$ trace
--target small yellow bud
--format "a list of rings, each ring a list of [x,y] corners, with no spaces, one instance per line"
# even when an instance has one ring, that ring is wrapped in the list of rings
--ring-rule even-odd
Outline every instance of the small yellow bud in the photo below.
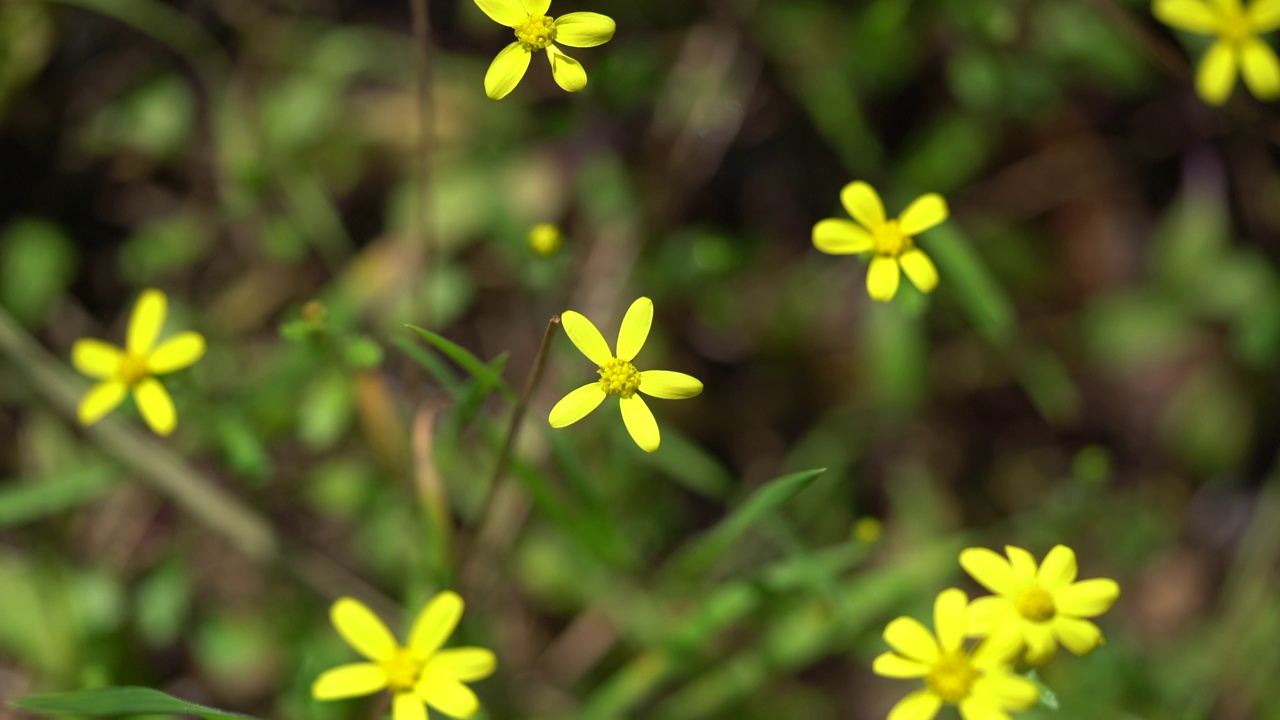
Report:
[[[879,539],[882,533],[882,522],[874,517],[866,516],[857,520],[853,528],[853,537],[859,542],[865,544],[873,544]]]
[[[559,249],[563,238],[560,230],[556,225],[544,223],[536,225],[528,232],[528,244],[534,252],[544,257],[552,255]]]

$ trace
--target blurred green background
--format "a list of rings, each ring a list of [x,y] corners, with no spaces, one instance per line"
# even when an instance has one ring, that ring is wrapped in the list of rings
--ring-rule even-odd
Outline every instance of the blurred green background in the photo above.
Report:
[[[1220,112],[1194,98],[1189,65],[1204,46],[1157,25],[1144,2],[1117,0],[554,0],[552,15],[587,9],[612,15],[620,29],[608,45],[572,52],[591,77],[585,93],[563,94],[541,57],[507,100],[484,97],[483,72],[510,35],[467,0],[430,0],[433,125],[429,191],[420,190],[416,59],[408,0],[4,0],[0,15],[0,698],[110,684],[151,686],[196,701],[283,720],[371,718],[378,699],[313,703],[307,689],[319,671],[356,658],[327,623],[327,604],[341,593],[362,597],[399,629],[435,590],[460,587],[469,605],[456,641],[495,649],[500,671],[477,685],[488,718],[878,719],[915,685],[870,673],[885,622],[902,613],[926,619],[935,594],[949,585],[977,592],[955,560],[966,545],[1074,546],[1084,577],[1115,577],[1124,591],[1101,623],[1109,642],[1085,659],[1063,655],[1040,674],[1061,705],[1022,718],[1278,718],[1280,449],[1280,114],[1240,93]],[[643,294],[658,308],[640,366],[690,372],[707,386],[698,400],[651,403],[664,434],[658,454],[638,450],[609,405],[564,431],[546,427],[549,407],[595,368],[558,335],[502,486],[489,495],[503,434],[550,317],[572,307],[613,338],[623,309]],[[165,379],[178,404],[179,431],[164,441],[148,434],[130,405],[88,432],[75,424],[73,406],[88,382],[69,372],[69,347],[84,335],[121,343],[131,304],[145,286],[171,295],[170,330],[199,329],[210,349],[196,367]],[[953,220],[919,239],[940,267],[941,287],[927,298],[906,285],[889,306],[867,299],[863,260],[816,253],[808,235],[818,219],[843,216],[837,193],[852,178],[874,183],[894,214],[923,191],[947,196]],[[560,224],[566,243],[550,258],[532,252],[525,234],[541,221]],[[404,325],[426,327],[458,345],[427,341]],[[870,516],[883,532],[854,532]]]

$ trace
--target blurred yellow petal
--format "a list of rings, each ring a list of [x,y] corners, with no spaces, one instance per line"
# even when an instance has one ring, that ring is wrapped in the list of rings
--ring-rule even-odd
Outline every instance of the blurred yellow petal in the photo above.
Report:
[[[867,288],[870,296],[874,301],[887,302],[893,299],[898,289],[900,281],[899,265],[897,259],[887,256],[876,256],[871,261],[867,277]]]
[[[563,53],[554,45],[549,45],[546,50],[552,71],[553,77],[558,85],[567,92],[577,92],[583,90],[586,86],[588,81],[585,71],[579,62]]]
[[[938,275],[936,268],[928,256],[921,250],[917,248],[903,253],[898,259],[903,271],[917,289],[924,293],[928,293],[937,287]]]
[[[891,621],[883,633],[884,640],[901,655],[909,659],[925,663],[934,663],[939,656],[939,648],[934,636],[916,619],[904,616]]]
[[[996,671],[988,671],[973,684],[972,693],[974,698],[1004,708],[1019,710],[1029,709],[1039,701],[1039,688],[1031,681],[1008,672]]]
[[[885,213],[883,204],[878,194],[868,183],[861,181],[854,181],[843,188],[841,192],[841,201],[846,210],[856,221],[869,230],[874,230],[886,222]]]
[[[941,706],[941,699],[926,690],[917,690],[899,701],[890,711],[887,720],[930,720],[934,718]]]
[[[81,401],[78,411],[79,420],[83,426],[91,425],[119,406],[127,394],[127,387],[124,383],[116,381],[110,381],[96,385],[88,391]]]
[[[634,301],[625,314],[620,327],[617,345],[617,358],[628,361],[633,360],[643,347],[651,328],[654,309],[652,301],[646,297],[641,297]]]
[[[576,12],[563,15],[555,20],[556,41],[571,47],[594,47],[608,42],[614,35],[616,28],[615,21],[604,15],[592,12]]]
[[[947,204],[943,197],[935,193],[931,193],[916,199],[901,215],[899,220],[901,233],[908,236],[914,236],[944,222],[950,216]]]
[[[959,562],[963,569],[975,580],[992,592],[999,595],[1012,595],[1017,590],[1012,569],[1008,560],[999,554],[987,548],[969,548],[960,553]]]
[[[1025,630],[1029,624],[1018,615],[1012,615],[996,627],[992,631],[975,649],[971,657],[971,661],[975,668],[988,671],[1003,668],[1012,663],[1019,651],[1023,648]]]
[[[387,688],[387,675],[382,667],[373,663],[355,663],[337,667],[322,673],[312,685],[312,695],[317,700],[331,700],[355,697],[374,693]]]
[[[424,607],[414,622],[410,635],[409,647],[417,658],[426,658],[443,646],[445,642],[456,627],[463,613],[464,603],[462,599],[456,592],[444,591],[433,597]]]
[[[482,679],[492,674],[496,668],[497,660],[493,652],[483,648],[471,647],[441,650],[430,658],[424,672],[441,674],[459,681],[472,681]]]
[[[526,13],[530,16],[543,16],[547,14],[551,4],[551,0],[522,0],[522,4]]]
[[[134,307],[129,323],[126,348],[130,352],[139,356],[147,356],[154,347],[164,322],[167,310],[167,299],[164,293],[155,289],[148,289],[141,294]]]
[[[965,624],[968,599],[963,591],[956,589],[948,589],[940,593],[935,600],[934,611],[934,622],[938,645],[946,652],[953,653],[960,649],[965,637]]]
[[[695,378],[686,374],[672,371],[654,370],[640,372],[640,391],[653,397],[665,399],[685,399],[695,397],[703,391],[703,384]]]
[[[577,422],[596,408],[605,399],[606,395],[599,382],[592,382],[571,392],[563,398],[554,406],[549,415],[549,424],[555,428],[562,428]]]
[[[994,595],[977,598],[968,606],[966,624],[966,633],[972,636],[981,636],[990,635],[998,627],[1009,622],[1021,622],[1021,619],[1012,600],[1004,596]]]
[[[568,336],[575,346],[589,359],[597,365],[604,365],[613,359],[607,343],[599,331],[589,319],[577,312],[569,310],[563,312],[560,317],[562,326]]]
[[[630,435],[640,448],[647,452],[655,452],[660,446],[660,432],[655,418],[647,405],[639,395],[634,395],[629,398],[620,398],[620,405],[623,421]]]
[[[415,693],[397,693],[394,698],[392,709],[392,720],[428,720],[428,713],[423,699]]]
[[[1241,43],[1240,52],[1241,74],[1248,89],[1258,100],[1269,101],[1280,98],[1280,62],[1271,46],[1257,37],[1251,37]]]
[[[526,20],[528,16],[521,0],[475,0],[477,6],[494,21],[506,26],[512,27]]]
[[[1006,545],[1005,549],[1011,568],[1015,585],[1019,588],[1027,587],[1035,583],[1037,571],[1037,564],[1033,555],[1025,549],[1019,547]]]
[[[486,74],[484,81],[487,97],[496,100],[501,99],[510,93],[518,84],[526,72],[531,61],[531,54],[520,42],[515,42],[502,49],[492,62]]]
[[[72,364],[80,372],[90,377],[102,379],[114,377],[124,354],[120,348],[99,340],[86,338],[76,341],[72,349]]]
[[[1196,73],[1196,89],[1202,100],[1211,105],[1218,106],[1225,104],[1235,85],[1237,72],[1237,58],[1235,49],[1230,42],[1220,40],[1212,45],[1202,59]]]
[[[1092,622],[1076,618],[1059,616],[1052,621],[1053,630],[1061,644],[1074,654],[1080,656],[1087,654],[1103,644],[1103,638],[1100,629]]]
[[[1044,665],[1055,657],[1057,645],[1052,625],[1048,623],[1041,623],[1027,622],[1024,627],[1024,641],[1026,645],[1026,662],[1031,665]]]
[[[904,657],[894,652],[886,652],[875,658],[872,668],[876,674],[886,677],[901,679],[908,679],[925,677],[930,672],[930,666]]]
[[[416,695],[433,707],[448,715],[457,718],[469,718],[479,710],[479,701],[474,692],[457,680],[441,674],[424,674],[415,690]]]
[[[1054,603],[1059,613],[1077,617],[1093,617],[1108,611],[1119,596],[1120,590],[1119,585],[1112,579],[1093,579],[1076,583],[1061,589],[1053,594]]]
[[[1200,0],[1156,0],[1152,8],[1153,15],[1161,22],[1173,28],[1204,34],[1216,34],[1218,26],[1217,16],[1213,9]]]
[[[1248,9],[1247,14],[1254,32],[1260,34],[1268,33],[1280,29],[1280,0],[1256,0]]]
[[[206,347],[205,339],[200,333],[188,331],[180,334],[163,342],[152,352],[147,361],[147,370],[153,374],[164,374],[183,369],[197,362],[204,354]]]
[[[1077,573],[1077,561],[1075,553],[1069,548],[1063,545],[1056,545],[1045,557],[1038,571],[1037,578],[1037,584],[1051,595],[1071,584],[1075,580]]]
[[[177,424],[176,411],[170,395],[161,383],[153,378],[145,378],[133,387],[133,393],[136,404],[145,421],[152,430],[159,435],[166,436],[172,433]]]
[[[1011,716],[996,705],[984,699],[969,697],[960,702],[958,708],[962,720],[1011,720]]]
[[[344,597],[335,602],[331,608],[331,620],[336,630],[350,646],[366,658],[377,661],[384,661],[392,658],[400,647],[390,631],[372,611],[362,603],[352,598]]]
[[[870,251],[875,244],[870,233],[852,221],[837,219],[825,219],[815,225],[812,232],[812,242],[817,249],[827,254],[852,254]]]

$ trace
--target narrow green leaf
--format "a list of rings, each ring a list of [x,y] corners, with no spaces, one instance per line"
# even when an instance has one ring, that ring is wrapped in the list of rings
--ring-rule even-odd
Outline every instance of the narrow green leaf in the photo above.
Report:
[[[953,292],[977,329],[991,342],[1003,344],[1011,340],[1016,332],[1016,317],[1011,300],[989,271],[962,231],[953,222],[943,224],[928,231],[921,244],[937,263],[942,282],[951,286]]]
[[[226,718],[241,720],[256,720],[250,716],[191,703],[150,688],[136,687],[107,687],[62,693],[29,696],[11,701],[10,705],[16,709],[49,714],[70,714],[97,717],[109,717],[125,715],[168,713],[180,713],[215,719]]]
[[[0,528],[12,527],[70,510],[95,499],[112,487],[119,476],[110,465],[89,465],[59,476],[33,482],[7,481],[0,492]]]
[[[500,392],[503,396],[512,401],[518,400],[518,394],[485,362],[472,353],[461,346],[435,333],[413,325],[408,325],[409,328],[418,334],[441,353],[465,370],[475,378],[489,384]]]

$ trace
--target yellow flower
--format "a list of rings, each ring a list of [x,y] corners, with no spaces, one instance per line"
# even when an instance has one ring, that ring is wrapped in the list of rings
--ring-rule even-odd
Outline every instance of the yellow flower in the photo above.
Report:
[[[854,181],[841,191],[841,201],[854,220],[826,219],[814,225],[812,236],[813,245],[824,253],[840,255],[873,252],[867,279],[867,288],[872,299],[886,303],[895,296],[900,282],[899,267],[921,292],[930,293],[938,283],[937,269],[927,255],[915,245],[913,237],[945,221],[950,213],[945,201],[939,194],[927,194],[912,202],[898,219],[887,220],[883,202],[874,189],[866,182]]]
[[[475,0],[476,4],[494,21],[514,29],[517,40],[506,47],[496,56],[485,77],[486,94],[493,99],[501,99],[513,90],[527,71],[533,53],[546,49],[555,81],[567,92],[581,91],[587,84],[587,75],[579,63],[562,52],[554,41],[573,47],[593,47],[609,42],[617,28],[611,18],[597,13],[585,12],[570,13],[556,19],[546,16],[551,0]]]
[[[556,428],[565,427],[576,422],[591,412],[609,395],[618,396],[624,424],[637,444],[647,452],[656,452],[660,443],[660,433],[654,416],[637,392],[664,399],[683,399],[697,396],[703,389],[702,383],[689,375],[677,372],[657,370],[639,371],[631,362],[644,345],[651,327],[653,312],[652,300],[642,296],[632,304],[624,316],[619,332],[616,355],[612,354],[600,331],[585,316],[573,311],[566,311],[560,316],[563,328],[576,347],[589,359],[598,365],[599,380],[572,391],[555,405],[549,414],[549,423]]]
[[[869,545],[874,543],[880,539],[883,529],[882,523],[879,519],[869,516],[865,516],[858,519],[854,525],[852,535],[858,542]]]
[[[331,618],[334,626],[350,646],[371,661],[348,664],[323,672],[312,685],[312,696],[318,700],[333,700],[367,695],[386,689],[393,694],[392,720],[427,720],[427,704],[453,718],[469,718],[479,710],[479,699],[463,682],[480,680],[492,674],[496,666],[496,658],[490,650],[476,647],[441,649],[463,614],[463,600],[455,593],[447,591],[435,596],[422,610],[413,624],[408,646],[400,646],[392,634],[371,610],[357,600],[341,597],[331,608]]]
[[[1239,0],[1155,0],[1152,10],[1156,18],[1168,26],[1195,33],[1216,36],[1216,40],[1206,53],[1197,70],[1196,89],[1203,100],[1212,105],[1224,105],[1235,85],[1237,74],[1242,75],[1247,88],[1260,100],[1273,100],[1280,96],[1280,61],[1271,47],[1257,36],[1280,28],[1280,0],[1256,0],[1246,9]]]
[[[1037,666],[1047,662],[1054,656],[1059,642],[1076,655],[1084,655],[1103,643],[1101,631],[1093,623],[1083,619],[1099,615],[1109,610],[1119,595],[1119,585],[1112,579],[1094,579],[1076,583],[1077,563],[1074,551],[1059,544],[1049,552],[1038,569],[1034,558],[1026,549],[1006,546],[1008,559],[987,548],[969,548],[960,553],[960,563],[971,576],[996,595],[975,600],[970,611],[970,630],[975,636],[1007,631],[1014,633],[1026,647],[1026,662]]]
[[[128,326],[126,347],[122,349],[100,340],[86,338],[77,341],[72,349],[72,363],[83,374],[101,381],[86,394],[79,406],[79,420],[85,426],[91,425],[118,407],[130,389],[145,421],[159,435],[168,435],[175,429],[177,421],[175,409],[171,398],[161,383],[153,377],[186,368],[196,362],[205,353],[205,339],[199,333],[187,331],[156,345],[166,316],[167,300],[163,292],[149,288],[141,294],[135,306]]]
[[[944,704],[958,705],[963,720],[1008,720],[1007,710],[1025,710],[1037,702],[1040,692],[1035,684],[1010,672],[1007,662],[1017,648],[1016,638],[1007,634],[988,638],[971,651],[965,649],[967,596],[959,589],[947,589],[937,596],[934,609],[935,636],[916,619],[900,616],[886,627],[883,638],[895,650],[878,656],[873,663],[873,671],[885,677],[924,680],[925,687],[904,697],[889,713],[888,720],[931,720]]]
[[[530,229],[527,240],[530,247],[537,254],[545,257],[554,254],[559,248],[562,242],[562,234],[556,225],[544,223],[535,225]]]

